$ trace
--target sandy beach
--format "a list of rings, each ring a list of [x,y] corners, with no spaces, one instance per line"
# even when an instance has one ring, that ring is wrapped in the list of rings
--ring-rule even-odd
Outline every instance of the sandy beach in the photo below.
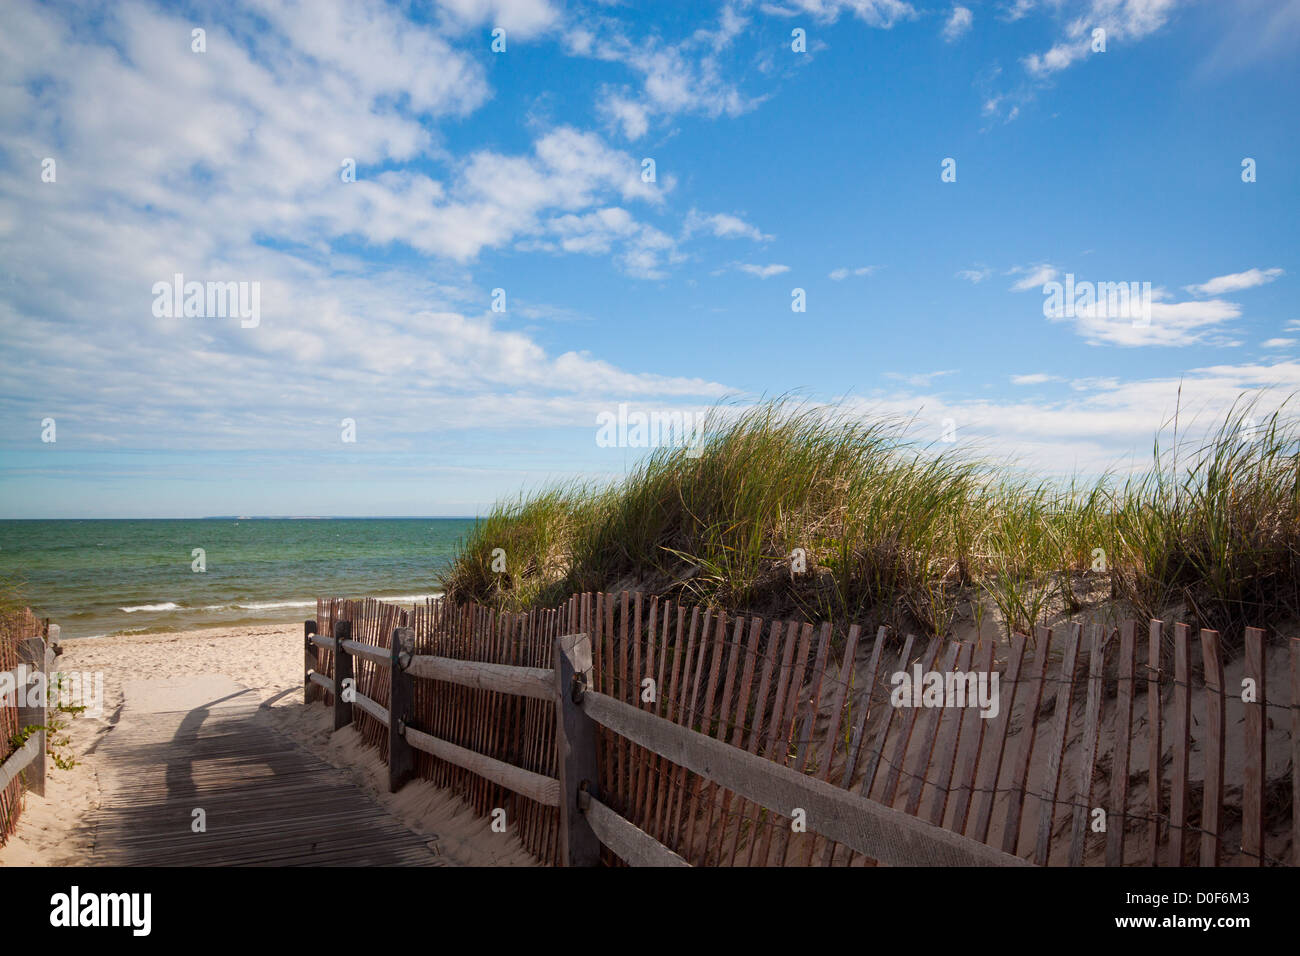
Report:
[[[329,712],[324,706],[303,707],[302,698],[302,624],[228,627],[181,632],[62,641],[63,653],[56,663],[58,671],[103,674],[104,699],[101,715],[74,717],[61,735],[67,742],[57,750],[76,761],[70,769],[50,768],[45,797],[29,794],[15,834],[0,851],[0,866],[74,866],[95,864],[96,838],[91,817],[113,794],[113,767],[100,751],[102,744],[122,719],[129,695],[149,695],[157,707],[185,707],[185,698],[206,682],[239,684],[248,690],[247,698],[266,708],[270,731],[281,733],[327,762],[344,769],[369,797],[408,827],[427,838],[430,846],[447,865],[537,865],[512,834],[491,833],[489,820],[475,816],[461,799],[424,781],[412,781],[396,794],[386,793],[387,774],[378,751],[361,746],[357,733],[349,727],[334,733]]]

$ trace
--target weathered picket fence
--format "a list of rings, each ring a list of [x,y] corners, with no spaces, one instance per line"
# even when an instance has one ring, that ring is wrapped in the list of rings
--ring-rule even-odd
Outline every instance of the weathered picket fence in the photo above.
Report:
[[[1063,640],[1047,629],[979,645],[931,640],[924,647],[880,629],[868,652],[856,625],[838,640],[828,625],[762,621],[625,593],[576,595],[559,608],[515,614],[436,600],[408,611],[376,601],[321,600],[307,636],[307,700],[322,696],[387,758],[395,787],[414,774],[460,793],[483,816],[502,808],[526,847],[545,862],[584,859],[571,834],[595,831],[605,862],[685,862],[695,865],[869,865],[950,861],[1047,864],[1256,865],[1294,863],[1300,851],[1294,807],[1300,731],[1300,640],[1267,655],[1264,632],[1249,628],[1229,685],[1220,635],[1202,630],[1195,660],[1187,627],[1128,623],[1115,630],[1067,628]],[[890,704],[891,675],[919,664],[923,670],[998,673],[1001,707],[991,720],[969,707],[902,708]],[[592,660],[582,693],[566,697],[556,686],[568,668],[583,672],[574,635],[587,635]],[[1290,702],[1279,703],[1266,666],[1289,657]],[[352,677],[356,707],[332,698],[333,687]],[[560,758],[574,734],[592,746]],[[1254,695],[1235,689],[1249,678]]]
[[[0,687],[13,687],[15,692],[0,696],[0,845],[4,844],[15,830],[22,809],[24,789],[44,796],[46,768],[46,734],[43,729],[29,732],[24,741],[20,735],[24,729],[47,726],[47,711],[44,692],[40,695],[41,704],[25,704],[36,695],[16,692],[20,683],[32,689],[37,681],[46,680],[54,657],[50,645],[59,637],[58,625],[48,625],[49,641],[46,640],[46,625],[27,608],[15,611],[0,613]]]

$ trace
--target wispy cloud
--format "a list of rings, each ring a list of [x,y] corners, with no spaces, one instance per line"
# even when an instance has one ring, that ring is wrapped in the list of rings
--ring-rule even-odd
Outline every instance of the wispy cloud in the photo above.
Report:
[[[973,14],[969,8],[962,6],[954,6],[942,29],[942,36],[945,42],[953,43],[965,36],[971,29],[973,22]]]
[[[1178,302],[1158,301],[1167,295],[1161,290],[1154,290],[1152,296],[1149,321],[1138,321],[1128,316],[1109,314],[1101,302],[1077,308],[1074,318],[1052,318],[1051,321],[1073,321],[1076,333],[1092,345],[1149,346],[1184,347],[1199,344],[1212,344],[1222,347],[1231,347],[1241,343],[1213,333],[1226,323],[1241,316],[1240,306],[1220,299]]]
[[[1059,381],[1059,377],[1045,373],[1031,373],[1010,376],[1012,384],[1023,386],[1042,384],[1054,381]]]
[[[1285,273],[1281,268],[1260,269],[1253,268],[1243,272],[1225,275],[1213,278],[1204,283],[1186,286],[1186,290],[1198,296],[1215,296],[1251,288],[1271,282]]]
[[[1030,266],[1014,267],[1005,274],[1010,275],[1018,275],[1023,276],[1012,284],[1011,290],[1019,292],[1040,289],[1043,285],[1056,279],[1060,273],[1056,268],[1048,264],[1038,264]]]
[[[891,28],[899,21],[915,18],[918,12],[912,5],[901,0],[786,0],[781,3],[766,3],[762,5],[763,11],[769,14],[788,17],[802,13],[811,15],[816,21],[826,23],[834,22],[843,14],[849,14],[870,26],[885,29]]]
[[[750,23],[735,4],[725,4],[714,29],[698,29],[685,38],[671,43],[657,36],[633,39],[618,21],[589,14],[573,22],[565,32],[565,42],[571,55],[619,63],[640,77],[639,89],[628,85],[606,85],[597,108],[606,121],[631,141],[645,137],[654,119],[687,113],[713,118],[739,116],[756,108],[766,97],[745,95],[734,81],[727,77],[721,56]]]
[[[927,388],[938,378],[957,374],[958,370],[954,369],[947,369],[921,373],[909,373],[885,372],[884,377],[891,380],[900,381],[914,387]]]
[[[1164,26],[1180,0],[1091,0],[1086,11],[1069,21],[1063,37],[1044,53],[1028,55],[1023,61],[1026,69],[1031,75],[1042,77],[1061,71],[1090,54],[1099,42],[1093,31],[1101,30],[1106,51],[1113,41],[1134,41],[1142,39]]]
[[[774,237],[764,233],[756,226],[735,215],[722,213],[704,214],[692,208],[687,215],[683,228],[683,237],[688,238],[699,233],[706,233],[717,238],[730,239],[742,238],[757,241],[768,241]]]
[[[875,273],[880,267],[876,265],[870,265],[866,266],[853,268],[844,267],[835,269],[829,273],[829,278],[835,281],[841,281],[852,276],[858,277],[869,276]]]
[[[737,267],[739,270],[758,277],[764,279],[788,272],[791,267],[781,264],[776,264],[760,265],[754,264],[738,263]]]

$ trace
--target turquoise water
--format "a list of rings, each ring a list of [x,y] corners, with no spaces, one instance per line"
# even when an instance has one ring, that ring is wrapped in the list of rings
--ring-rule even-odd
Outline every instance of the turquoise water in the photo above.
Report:
[[[0,520],[0,579],[17,579],[23,599],[39,614],[61,625],[64,637],[87,637],[119,632],[178,630],[238,624],[303,620],[314,615],[316,596],[383,597],[406,604],[438,593],[438,572],[449,564],[459,541],[474,523],[469,519],[229,519],[191,520]],[[193,571],[193,550],[203,548],[206,571]]]

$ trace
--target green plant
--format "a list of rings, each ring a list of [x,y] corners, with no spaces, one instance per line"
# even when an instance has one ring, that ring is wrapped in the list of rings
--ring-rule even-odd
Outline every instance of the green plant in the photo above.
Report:
[[[1224,629],[1300,613],[1300,433],[1283,406],[1266,417],[1243,401],[1198,448],[1175,438],[1167,448],[1156,439],[1151,467],[1121,479],[1110,471],[1093,480],[1032,478],[1014,466],[909,440],[909,422],[862,418],[841,408],[814,407],[780,399],[744,409],[720,405],[710,414],[697,455],[666,446],[648,453],[622,481],[605,485],[569,484],[500,504],[474,526],[441,583],[449,596],[513,608],[556,604],[571,592],[634,586],[725,609],[835,621],[877,619],[935,634],[950,628],[957,608],[969,604],[982,624],[986,594],[1007,629],[1030,630],[1050,613],[1077,611],[1099,582],[1143,615],[1156,616],[1172,602],[1185,603],[1197,623]],[[794,574],[792,554],[797,547],[806,558],[807,571]],[[505,571],[492,570],[492,555],[499,547],[506,556]]]

